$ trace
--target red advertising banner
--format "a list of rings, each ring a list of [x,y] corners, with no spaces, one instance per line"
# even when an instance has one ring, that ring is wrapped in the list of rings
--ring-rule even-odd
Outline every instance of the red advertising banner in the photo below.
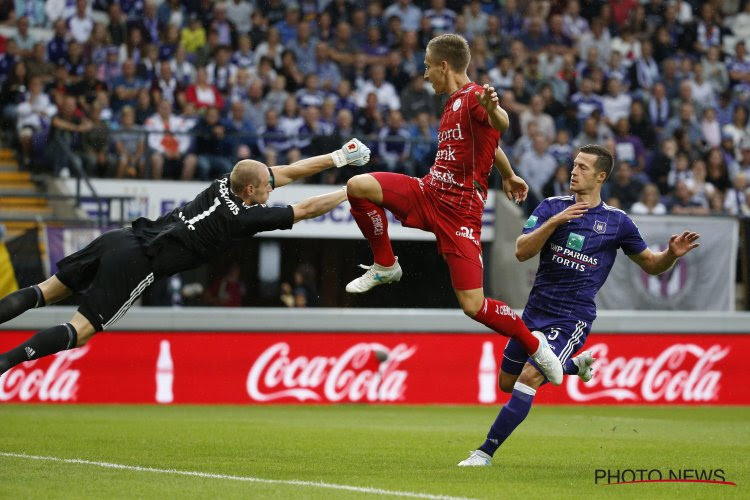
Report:
[[[506,339],[493,335],[429,333],[246,333],[208,332],[114,332],[97,335],[84,347],[20,365],[0,376],[0,402],[131,403],[314,403],[463,404],[502,403],[508,398],[495,387]],[[595,377],[587,384],[570,375],[560,387],[547,386],[538,392],[538,403],[576,404],[750,404],[750,388],[741,382],[750,348],[750,335],[592,334],[586,345],[596,356]],[[0,353],[27,339],[31,332],[0,332]],[[387,360],[379,361],[387,352]]]

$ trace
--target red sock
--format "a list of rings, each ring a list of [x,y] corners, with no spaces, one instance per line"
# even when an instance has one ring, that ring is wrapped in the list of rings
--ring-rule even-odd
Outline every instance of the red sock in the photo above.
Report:
[[[533,336],[521,318],[504,302],[489,298],[485,298],[482,306],[479,311],[474,317],[474,319],[502,335],[513,338],[520,342],[529,355],[534,354],[539,347],[539,340]]]
[[[364,198],[355,197],[350,195],[348,197],[351,207],[351,212],[358,226],[367,240],[369,241],[374,257],[374,262],[382,266],[389,267],[395,263],[395,257],[393,252],[388,234],[388,224],[386,215],[384,209],[376,204]]]

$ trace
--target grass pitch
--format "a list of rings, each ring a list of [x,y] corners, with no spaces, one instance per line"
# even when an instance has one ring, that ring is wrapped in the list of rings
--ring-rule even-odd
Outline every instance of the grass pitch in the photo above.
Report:
[[[455,466],[480,444],[499,407],[295,406],[140,406],[18,405],[1,404],[0,409],[0,498],[377,498],[409,495],[482,498],[750,498],[750,408],[712,407],[535,407],[526,421],[498,452],[491,468],[467,469]],[[727,480],[738,486],[663,483],[605,486],[593,484],[596,469],[723,469]],[[86,463],[12,456],[8,453],[117,464],[133,468],[116,468]],[[209,476],[188,476],[170,473],[166,469],[199,472]],[[309,483],[348,486],[354,489],[335,489]],[[249,478],[279,481],[256,482]]]

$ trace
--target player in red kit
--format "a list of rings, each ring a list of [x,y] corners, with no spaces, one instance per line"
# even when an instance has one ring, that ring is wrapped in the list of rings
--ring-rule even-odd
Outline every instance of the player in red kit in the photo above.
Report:
[[[351,293],[363,293],[378,285],[401,280],[402,270],[391,247],[384,208],[390,210],[404,225],[435,233],[439,252],[447,263],[455,293],[463,310],[467,315],[503,335],[516,339],[537,363],[550,381],[557,386],[562,382],[562,367],[540,332],[530,332],[521,319],[506,303],[483,296],[483,268],[480,239],[482,224],[482,215],[487,196],[489,174],[494,163],[503,177],[504,190],[519,201],[525,198],[528,188],[524,182],[514,174],[505,154],[498,147],[500,134],[509,127],[508,114],[499,106],[497,93],[489,85],[481,86],[471,81],[465,72],[471,57],[468,44],[463,37],[453,34],[445,34],[432,39],[427,46],[424,77],[438,94],[448,94],[438,133],[438,149],[434,163],[429,173],[421,178],[386,172],[358,175],[348,181],[347,190],[353,216],[374,253],[374,263],[365,274],[349,283],[345,289]]]

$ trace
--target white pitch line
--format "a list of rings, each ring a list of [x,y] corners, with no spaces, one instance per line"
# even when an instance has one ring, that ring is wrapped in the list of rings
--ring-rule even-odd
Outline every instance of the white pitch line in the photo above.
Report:
[[[388,490],[377,488],[363,487],[311,481],[266,479],[248,476],[240,476],[171,469],[164,469],[79,459],[70,459],[47,456],[40,456],[7,452],[0,452],[0,456],[4,457],[93,466],[114,469],[186,476],[213,479],[218,479],[269,484],[279,484],[297,486],[303,486],[328,489],[350,491],[359,493],[388,496],[395,496],[435,500],[472,500],[467,498],[402,491]]]

